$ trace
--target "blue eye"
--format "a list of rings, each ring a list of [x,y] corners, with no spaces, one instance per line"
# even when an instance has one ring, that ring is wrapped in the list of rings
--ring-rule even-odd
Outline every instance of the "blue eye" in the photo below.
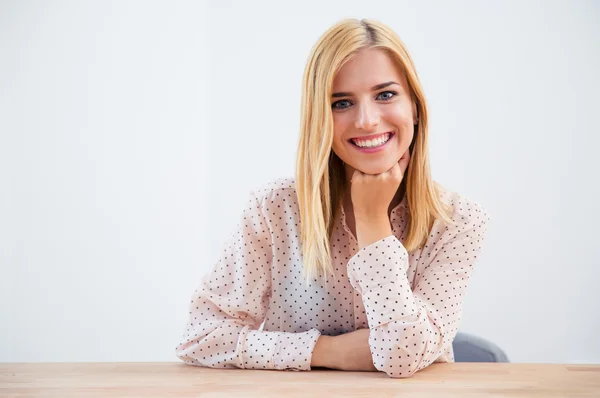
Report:
[[[384,91],[377,96],[377,99],[380,99],[386,101],[392,99],[395,95],[396,97],[397,93],[393,91]]]
[[[336,102],[332,104],[332,108],[335,109],[344,109],[350,106],[350,101],[346,100],[339,100],[341,101],[336,101]],[[345,105],[342,105],[343,104]]]

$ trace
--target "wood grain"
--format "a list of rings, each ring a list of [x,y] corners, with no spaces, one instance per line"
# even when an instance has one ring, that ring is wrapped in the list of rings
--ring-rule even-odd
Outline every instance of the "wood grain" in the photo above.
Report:
[[[301,372],[203,368],[177,363],[17,363],[13,364],[0,364],[0,397],[196,397],[305,397],[309,396],[328,397],[338,396],[351,397],[544,397],[600,397],[600,365],[521,364],[503,363],[436,363],[406,379],[393,379],[380,372],[346,372],[321,369]]]

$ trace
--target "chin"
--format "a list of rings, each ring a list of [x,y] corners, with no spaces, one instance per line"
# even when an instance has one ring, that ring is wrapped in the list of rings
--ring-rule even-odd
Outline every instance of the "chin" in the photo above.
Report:
[[[389,164],[391,165],[376,165],[364,166],[354,167],[358,170],[365,174],[371,175],[375,175],[383,173],[387,171],[392,168],[393,164]]]

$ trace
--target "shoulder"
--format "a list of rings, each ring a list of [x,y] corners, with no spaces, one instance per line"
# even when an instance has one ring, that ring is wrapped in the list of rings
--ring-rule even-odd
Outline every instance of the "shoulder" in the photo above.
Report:
[[[253,194],[259,201],[272,196],[273,194],[287,192],[295,192],[295,182],[293,178],[287,177],[282,177],[280,178],[272,179],[254,188],[252,191]]]
[[[295,182],[294,178],[288,177],[282,177],[270,180],[261,185],[258,186],[251,190],[251,194],[262,208],[265,209],[275,206],[280,206],[285,203],[286,207],[292,204],[297,204],[297,198]]]
[[[447,188],[438,183],[436,183],[438,194],[443,203],[448,206],[452,220],[459,225],[471,225],[476,224],[484,225],[488,223],[490,219],[490,216],[488,211],[484,205],[470,197]]]

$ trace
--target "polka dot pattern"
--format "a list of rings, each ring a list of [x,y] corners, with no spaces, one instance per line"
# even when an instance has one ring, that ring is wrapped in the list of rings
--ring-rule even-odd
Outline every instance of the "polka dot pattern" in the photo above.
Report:
[[[426,244],[409,254],[401,243],[406,233],[408,213],[406,198],[391,213],[393,234],[359,250],[356,239],[347,226],[343,209],[336,223],[332,240],[332,257],[335,274],[325,284],[317,277],[307,286],[301,276],[303,264],[299,247],[300,218],[293,179],[278,179],[252,192],[238,226],[212,270],[203,277],[191,300],[189,318],[182,341],[176,348],[176,355],[188,364],[209,367],[308,371],[315,342],[321,334],[333,336],[364,328],[371,329],[369,343],[375,367],[393,377],[407,377],[432,363],[453,361],[452,342],[458,330],[467,286],[482,245],[489,217],[482,206],[455,193],[444,190],[441,198],[452,206],[454,224],[447,226],[436,220]]]

